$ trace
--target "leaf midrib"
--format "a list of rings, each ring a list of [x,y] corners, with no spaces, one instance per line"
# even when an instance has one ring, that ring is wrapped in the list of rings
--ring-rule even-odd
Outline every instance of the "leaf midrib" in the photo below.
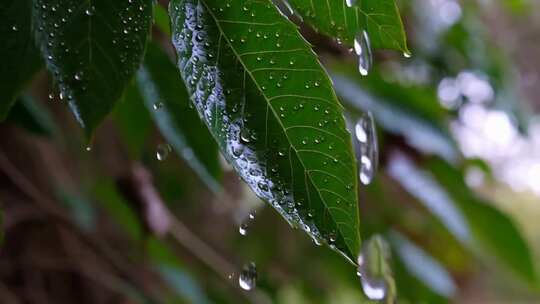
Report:
[[[242,66],[244,70],[250,77],[258,89],[260,93],[264,98],[268,109],[269,107],[282,129],[290,145],[290,149],[294,150],[301,165],[304,170],[304,175],[307,176],[306,182],[308,178],[312,186],[316,191],[321,201],[325,206],[331,218],[339,231],[340,227],[329,211],[330,207],[325,200],[311,177],[310,170],[307,169],[300,156],[296,148],[291,141],[284,125],[267,97],[252,74],[243,61],[236,50],[230,42],[228,37],[222,28],[219,20],[214,14],[209,6],[207,5],[205,0],[198,0],[205,6],[207,11],[212,17],[222,36],[225,37],[226,42],[229,46]],[[311,204],[310,191],[306,183],[306,192],[310,206]],[[354,256],[354,251],[346,241],[345,244],[349,250]],[[357,183],[352,183],[356,186],[352,187],[355,191],[357,188]],[[341,232],[341,237],[345,240],[345,238]],[[289,155],[289,162],[291,162],[291,158]],[[289,22],[288,20],[284,20],[284,22]],[[290,172],[293,172],[292,167]]]

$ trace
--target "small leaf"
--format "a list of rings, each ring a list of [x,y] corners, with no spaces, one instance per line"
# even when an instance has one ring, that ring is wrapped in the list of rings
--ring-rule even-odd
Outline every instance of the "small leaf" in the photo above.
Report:
[[[223,154],[257,195],[272,205],[291,225],[300,227],[318,242],[326,243],[352,261],[356,260],[360,247],[357,196],[357,173],[350,135],[346,130],[342,111],[327,75],[313,52],[294,26],[279,13],[271,1],[172,0],[169,9],[172,21],[173,41],[178,57],[178,67],[194,103],[202,118],[217,141]]]
[[[306,0],[286,0],[302,18],[306,22],[322,33],[332,36],[352,46],[354,39],[363,29],[368,32],[372,46],[376,48],[385,48],[398,50],[408,54],[409,52],[407,46],[406,37],[402,21],[395,0],[362,0],[352,7],[348,7],[345,0],[322,1]]]
[[[152,15],[152,0],[119,1],[101,0],[90,1],[64,0],[35,0],[33,16],[36,28],[36,38],[49,69],[60,89],[61,98],[66,99],[79,123],[85,128],[86,134],[89,138],[97,126],[111,110],[141,62],[149,34]]]
[[[40,68],[42,64],[37,48],[35,47],[32,30],[32,20],[31,16],[32,8],[32,0],[4,0],[0,5],[0,37],[2,37],[2,47],[0,47],[0,58],[2,58],[2,63],[0,66],[0,121],[4,120],[20,91],[32,77]]]
[[[146,56],[144,64],[137,74],[138,85],[143,97],[144,103],[163,135],[176,151],[192,168],[212,191],[216,193],[221,192],[221,186],[218,181],[221,174],[217,146],[207,128],[201,121],[196,110],[190,107],[190,100],[183,83],[174,64],[156,44],[150,44]]]

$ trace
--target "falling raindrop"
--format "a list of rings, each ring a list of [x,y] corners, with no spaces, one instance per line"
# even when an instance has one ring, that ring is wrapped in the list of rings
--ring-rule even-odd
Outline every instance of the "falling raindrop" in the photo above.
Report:
[[[172,150],[172,147],[168,144],[161,144],[157,146],[156,156],[157,160],[162,161],[164,161],[168,156]]]
[[[358,33],[354,41],[354,49],[357,55],[358,55],[359,61],[358,65],[359,71],[362,76],[367,76],[372,66],[372,52],[370,43],[370,39],[368,34],[364,29],[359,33]]]
[[[367,185],[371,183],[377,171],[378,163],[378,144],[375,125],[372,113],[368,112],[363,114],[358,120],[355,126],[355,135],[358,142],[360,163],[359,164],[359,176],[362,184]]]
[[[242,223],[239,227],[239,233],[243,236],[247,235],[248,223]]]
[[[378,301],[385,300],[385,303],[394,303],[396,295],[395,284],[390,264],[391,255],[389,246],[385,240],[379,235],[375,235],[365,242],[357,261],[358,265],[357,273],[360,278],[363,291],[368,299]]]
[[[153,104],[153,108],[154,110],[158,110],[162,108],[164,106],[163,102],[159,101]]]
[[[346,3],[348,7],[352,7],[356,4],[357,0],[346,0]]]
[[[241,273],[238,278],[239,286],[243,289],[247,291],[249,291],[256,287],[257,275],[257,271],[256,266],[254,262],[250,262],[244,266]]]

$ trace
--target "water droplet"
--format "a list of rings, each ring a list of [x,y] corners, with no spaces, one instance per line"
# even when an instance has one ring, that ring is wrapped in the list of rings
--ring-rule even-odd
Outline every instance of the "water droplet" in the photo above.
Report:
[[[247,235],[248,224],[246,223],[242,223],[239,227],[239,233],[243,236]]]
[[[348,7],[352,7],[356,4],[357,0],[346,0],[346,3]]]
[[[257,271],[256,266],[254,262],[250,262],[244,266],[240,275],[238,279],[239,286],[244,290],[249,291],[256,287],[257,275]]]
[[[89,7],[89,8],[85,10],[85,14],[88,16],[92,16],[93,15],[95,11],[95,7],[93,6]]]
[[[357,261],[358,265],[357,274],[359,275],[363,291],[368,299],[378,301],[386,299],[385,303],[394,303],[396,295],[395,288],[395,284],[391,268],[391,257],[389,245],[381,236],[375,235],[365,242]]]
[[[90,146],[88,146],[84,149],[88,152],[90,152],[92,149],[92,147]]]
[[[154,110],[158,110],[162,108],[164,106],[163,102],[159,101],[153,104],[153,108]]]
[[[360,74],[364,76],[367,76],[372,66],[373,59],[372,58],[372,52],[370,43],[370,39],[368,33],[363,29],[356,37],[354,41],[354,50],[358,56],[359,60],[358,66]]]
[[[12,28],[13,31],[18,31],[18,27],[15,25],[13,25]]]
[[[157,146],[156,156],[157,160],[162,161],[164,161],[169,155],[172,150],[172,147],[168,144],[161,144]]]
[[[362,184],[367,185],[371,183],[377,171],[378,163],[378,145],[374,120],[371,112],[366,112],[360,117],[355,126],[355,135],[358,142],[360,163],[359,161],[359,176]]]
[[[74,79],[78,81],[81,81],[83,76],[83,73],[82,72],[78,72],[74,75]]]

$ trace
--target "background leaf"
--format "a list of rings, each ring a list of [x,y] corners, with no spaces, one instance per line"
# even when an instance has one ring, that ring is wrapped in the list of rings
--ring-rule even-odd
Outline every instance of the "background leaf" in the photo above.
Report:
[[[170,3],[174,45],[178,54],[178,66],[195,106],[217,140],[224,155],[259,197],[268,202],[294,226],[299,226],[318,242],[325,242],[354,262],[359,250],[356,161],[353,154],[350,135],[346,130],[342,112],[329,79],[313,52],[292,23],[284,19],[270,1],[231,1],[226,3],[216,0],[175,0]]]
[[[379,48],[395,49],[405,53],[409,53],[407,46],[406,37],[399,11],[394,0],[359,0],[357,5],[352,7],[348,7],[345,0],[322,1],[304,0],[286,0],[305,22],[312,26],[317,30],[325,34],[335,37],[348,44],[352,45],[355,38],[362,30],[366,30],[369,35],[372,47]]]
[[[58,127],[55,123],[48,109],[28,95],[24,95],[19,98],[17,102],[13,107],[8,117],[8,121],[20,126],[37,135],[52,137],[59,134]]]
[[[4,0],[0,5],[0,35],[3,41],[0,50],[0,58],[2,58],[2,63],[0,66],[0,121],[5,119],[9,110],[15,101],[19,92],[39,69],[42,64],[37,50],[34,43],[32,28],[32,0]]]
[[[441,160],[435,159],[428,163],[427,166],[439,183],[445,187],[458,205],[462,211],[467,220],[473,235],[477,241],[476,245],[481,249],[490,253],[497,258],[497,262],[501,263],[523,279],[531,283],[537,282],[537,275],[530,250],[524,238],[512,220],[506,215],[494,207],[488,202],[481,199],[471,192],[465,183],[462,174],[456,169],[447,163]]]
[[[37,40],[48,67],[60,89],[61,99],[66,99],[79,123],[85,128],[86,134],[89,138],[96,127],[112,109],[116,101],[120,98],[125,87],[141,62],[149,33],[152,14],[152,0],[119,1],[97,0],[89,2],[82,2],[74,0],[35,0],[34,18]]]
[[[172,146],[179,156],[183,158],[199,176],[211,190],[217,193],[221,192],[221,187],[219,181],[221,174],[217,145],[213,139],[206,126],[202,123],[196,110],[191,107],[188,94],[176,67],[166,54],[156,44],[151,44],[146,55],[144,64],[137,75],[138,85],[143,97],[144,103],[163,135]]]

